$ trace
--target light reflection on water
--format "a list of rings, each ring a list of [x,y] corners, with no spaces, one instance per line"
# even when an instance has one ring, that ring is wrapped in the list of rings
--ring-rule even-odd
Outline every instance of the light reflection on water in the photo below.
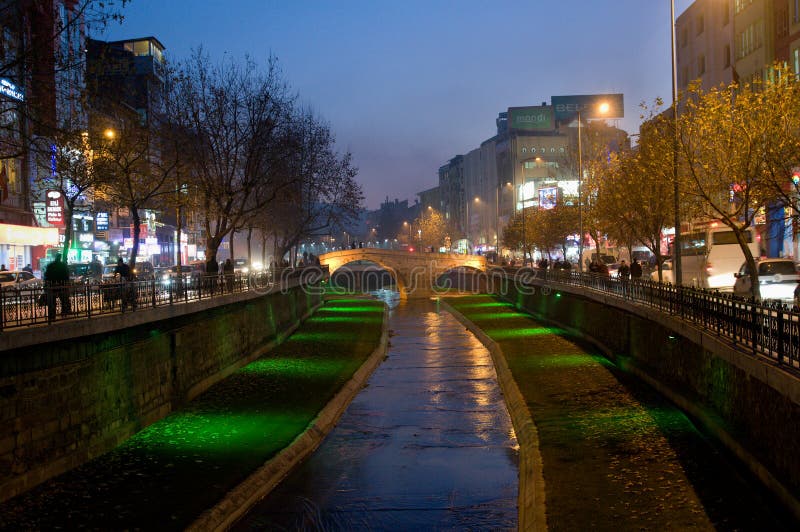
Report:
[[[448,313],[439,313],[435,302],[427,300],[400,301],[395,292],[380,291],[374,295],[390,304],[391,344],[386,358],[318,451],[238,524],[239,529],[317,528],[344,529],[515,529],[517,522],[517,474],[518,444],[496,380],[489,352]]]

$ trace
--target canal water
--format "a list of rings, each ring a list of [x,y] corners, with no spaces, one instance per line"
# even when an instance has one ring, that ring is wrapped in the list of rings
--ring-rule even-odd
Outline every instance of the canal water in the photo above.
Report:
[[[237,524],[237,529],[322,529],[327,530],[382,529],[406,530],[415,529],[516,529],[517,520],[517,441],[498,384],[489,353],[477,339],[448,313],[438,312],[435,301],[393,302],[389,323],[392,334],[387,358],[376,370],[365,389],[355,398],[338,424],[316,452]]]

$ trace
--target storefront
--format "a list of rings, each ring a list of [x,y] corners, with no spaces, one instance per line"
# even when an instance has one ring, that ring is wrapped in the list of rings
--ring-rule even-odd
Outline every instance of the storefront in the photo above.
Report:
[[[35,269],[40,269],[39,260],[44,258],[48,247],[59,247],[59,233],[57,228],[46,228],[4,224],[0,224],[0,264],[4,265],[8,270],[19,270],[29,264]]]

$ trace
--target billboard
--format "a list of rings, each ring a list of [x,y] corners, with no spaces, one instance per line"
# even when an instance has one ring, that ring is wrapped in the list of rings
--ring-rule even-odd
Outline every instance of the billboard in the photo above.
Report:
[[[46,193],[45,209],[46,215],[46,222],[55,227],[64,227],[64,199],[62,193],[57,190],[48,190]]]
[[[573,120],[579,111],[583,118],[624,118],[624,109],[623,94],[597,94],[595,95],[586,95],[552,96],[551,99],[556,121]],[[605,113],[601,112],[601,104],[607,104],[608,108]]]
[[[548,131],[555,129],[553,110],[553,106],[533,106],[529,107],[517,107],[508,109],[508,125],[509,129],[514,130]]]
[[[95,231],[105,231],[109,229],[109,212],[97,212],[95,216]]]
[[[554,187],[543,187],[538,190],[539,196],[539,207],[543,209],[551,209],[556,207],[558,199],[558,187],[552,186]]]

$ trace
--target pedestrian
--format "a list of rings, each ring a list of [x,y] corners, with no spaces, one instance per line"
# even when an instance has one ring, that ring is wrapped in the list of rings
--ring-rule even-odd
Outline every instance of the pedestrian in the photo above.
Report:
[[[27,264],[26,266],[22,268],[22,272],[23,271],[33,274],[33,270],[30,264]]]
[[[633,259],[633,261],[630,267],[630,272],[631,278],[637,280],[641,279],[642,275],[642,267],[640,263],[639,263],[637,259]]]
[[[619,268],[618,269],[618,277],[623,280],[629,280],[631,273],[630,267],[627,265],[625,260],[622,260]]]
[[[234,266],[230,258],[227,258],[223,265],[223,273],[226,282],[227,290],[232,293],[234,285]]]
[[[5,265],[6,264],[0,264],[0,271],[8,271]]]
[[[216,260],[209,259],[206,264],[206,284],[206,288],[210,288],[212,295],[216,288],[217,282],[217,278],[219,274],[219,266]]]
[[[119,277],[119,284],[118,289],[122,312],[125,312],[129,303],[135,310],[135,287],[132,285],[133,275],[129,266],[121,257],[118,257],[115,269],[114,270],[114,275]]]
[[[66,316],[71,312],[69,295],[69,271],[66,264],[61,261],[61,254],[56,254],[54,261],[47,265],[44,273],[45,295],[48,313],[48,322],[52,322],[55,318],[56,308],[56,300],[58,299],[61,304],[61,312],[62,316]]]

